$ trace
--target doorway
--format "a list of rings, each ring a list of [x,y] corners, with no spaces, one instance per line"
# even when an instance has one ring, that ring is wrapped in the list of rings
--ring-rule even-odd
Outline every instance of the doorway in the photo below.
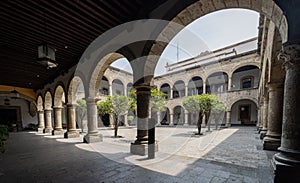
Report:
[[[251,124],[251,105],[240,105],[239,108],[239,119],[241,122],[241,124]]]

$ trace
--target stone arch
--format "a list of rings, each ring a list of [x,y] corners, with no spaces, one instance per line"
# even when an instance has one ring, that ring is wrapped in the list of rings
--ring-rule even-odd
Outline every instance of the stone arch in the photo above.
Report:
[[[241,63],[238,65],[232,68],[229,74],[231,74],[228,76],[232,76],[235,71],[240,68],[246,66],[256,66],[259,70],[261,66],[261,62],[249,62],[247,63]]]
[[[117,78],[113,80],[112,83],[112,92],[113,96],[114,94],[123,95],[124,95],[124,88],[125,84],[124,86],[124,81],[120,80],[122,79]]]
[[[168,83],[164,83],[160,85],[160,91],[166,94],[167,94],[167,99],[170,99],[171,95],[171,85]]]
[[[127,96],[129,96],[129,92],[133,89],[133,84],[134,83],[130,82],[126,84],[127,91],[125,92],[127,92]]]
[[[176,105],[173,109],[173,124],[176,125],[183,125],[185,122],[185,112],[184,112],[185,110],[183,106],[181,105]]]
[[[225,9],[235,8],[239,8],[251,10],[255,11],[259,13],[274,22],[279,31],[282,38],[282,43],[287,42],[288,38],[288,23],[286,18],[283,12],[279,6],[275,2],[271,0],[264,1],[250,0],[246,1],[238,0],[208,1],[210,0],[200,0],[186,7],[181,7],[186,5],[178,5],[177,11],[172,8],[168,10],[164,10],[165,14],[161,16],[169,17],[167,19],[174,23],[181,25],[186,26],[191,23],[197,19],[202,17],[210,13]],[[153,55],[161,55],[163,51],[167,45],[175,36],[178,32],[182,30],[178,26],[174,27],[173,23],[169,23],[161,32],[156,40],[165,40],[153,45],[151,48],[150,53]],[[155,68],[156,64],[151,63]]]
[[[46,91],[44,98],[44,109],[52,109],[53,100],[52,99],[52,95],[50,91]]]
[[[188,82],[188,92],[187,96],[195,95],[200,94],[204,93],[203,92],[203,79],[199,76],[195,76],[191,78]]]
[[[104,75],[103,75],[101,80],[100,83],[99,93],[103,95],[109,95],[110,91],[109,91],[110,89],[109,84],[110,86],[108,78]]]
[[[243,100],[249,100],[255,103],[257,108],[258,106],[258,101],[255,97],[249,96],[241,96],[237,98],[235,98],[233,99],[228,102],[226,108],[230,110],[231,110],[233,105],[237,102]]]
[[[175,82],[174,83],[172,87],[173,89],[173,98],[180,98],[186,96],[185,89],[185,82],[182,80],[178,80]]]
[[[77,91],[81,83],[82,84],[84,88],[85,87],[84,85],[82,79],[80,77],[76,76],[74,76],[70,82],[68,86],[68,93],[67,100],[68,98],[68,103],[72,104],[76,103],[77,95]],[[84,89],[83,91],[85,92],[85,88]]]
[[[66,102],[65,96],[65,92],[64,88],[60,85],[57,85],[56,90],[55,88],[54,99],[54,106],[57,107],[61,107],[64,105],[62,104]]]
[[[110,53],[105,56],[98,62],[96,66],[92,72],[91,77],[88,83],[88,96],[92,97],[97,95],[97,93],[100,87],[100,83],[105,72],[109,65],[118,59],[123,58],[125,57],[122,54],[114,52],[115,53]]]
[[[169,125],[170,123],[170,114],[171,112],[169,107],[167,106],[165,111],[160,112],[160,124],[163,125]]]
[[[258,119],[257,115],[257,111],[258,107],[257,101],[250,98],[243,98],[233,102],[231,105],[230,111],[231,117],[231,124],[240,124],[251,125],[249,124],[255,125]]]
[[[238,89],[244,89],[257,88],[259,83],[259,77],[260,71],[258,66],[250,64],[248,65],[241,66],[235,69],[232,73],[231,80],[232,78],[232,90]]]
[[[220,71],[212,73],[206,78],[206,93],[210,93],[223,92],[227,91],[228,87],[228,74],[225,72]]]
[[[38,95],[37,100],[37,109],[38,111],[42,111],[44,109],[44,105],[43,98],[41,95]]]

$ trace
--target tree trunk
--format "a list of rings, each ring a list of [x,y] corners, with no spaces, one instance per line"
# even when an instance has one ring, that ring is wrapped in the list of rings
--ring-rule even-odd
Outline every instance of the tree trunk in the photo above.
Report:
[[[117,135],[118,133],[119,119],[118,115],[115,115],[116,120],[115,118],[114,132],[114,137],[115,137],[119,136]]]
[[[201,127],[202,123],[203,115],[200,111],[199,113],[199,116],[197,124],[198,131],[197,135],[201,135]]]

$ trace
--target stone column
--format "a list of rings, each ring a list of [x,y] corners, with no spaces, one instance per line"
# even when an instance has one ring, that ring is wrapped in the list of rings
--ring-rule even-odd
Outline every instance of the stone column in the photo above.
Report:
[[[203,80],[203,94],[206,94],[206,80]]]
[[[257,125],[256,123],[257,130],[260,130],[261,118],[261,111],[258,107],[257,112]]]
[[[174,88],[170,87],[170,99],[173,99],[173,89]]]
[[[170,113],[170,119],[169,126],[174,126],[173,120],[174,114],[172,113]]]
[[[259,134],[260,132],[261,131],[263,127],[262,123],[264,114],[262,113],[264,112],[263,107],[263,102],[260,102],[259,106],[260,110],[259,121],[258,128]]]
[[[51,115],[52,109],[46,109],[44,110],[45,126],[44,133],[51,133],[53,129],[52,126],[52,119]]]
[[[137,139],[132,144],[131,142],[130,151],[132,154],[141,155],[146,155],[148,152],[148,130],[149,110],[150,100],[151,94],[151,90],[153,87],[149,85],[144,85],[140,86],[135,86],[137,99]]]
[[[62,128],[62,111],[63,107],[53,107],[54,113],[54,130],[52,131],[52,135],[63,135],[64,133],[64,132]]]
[[[188,116],[189,114],[187,110],[185,110],[185,117],[184,126],[188,126]]]
[[[88,98],[86,99],[87,107],[87,115],[88,129],[88,133],[84,138],[84,142],[89,143],[100,142],[104,139],[103,138],[102,134],[99,134],[98,129],[98,122],[97,111],[96,100],[93,98]]]
[[[186,85],[185,88],[185,96],[188,96],[188,85]]]
[[[232,77],[229,77],[228,80],[228,91],[232,90],[231,89],[232,83]]]
[[[283,84],[281,83],[272,83],[268,85],[269,97],[268,118],[268,130],[266,135],[263,140],[263,148],[267,150],[277,150],[277,149],[280,145],[281,140],[282,124],[283,103]]]
[[[128,123],[128,118],[127,120],[128,115],[126,113],[124,116],[124,126],[127,126],[125,127],[129,126]]]
[[[160,117],[161,112],[157,112],[157,125],[161,125],[161,115]]]
[[[260,139],[263,139],[265,136],[267,132],[268,118],[268,96],[264,96],[263,99],[263,106],[262,111],[263,109],[262,124],[262,128],[260,132]]]
[[[230,127],[231,125],[231,111],[227,111],[226,114],[226,127]]]
[[[44,111],[43,110],[39,110],[38,113],[38,133],[43,133],[45,126],[44,115]]]
[[[127,91],[127,87],[128,86],[124,85],[124,96],[128,96]]]
[[[65,132],[64,137],[65,138],[72,138],[79,137],[79,133],[76,128],[76,106],[78,105],[74,104],[67,104],[67,132]]]
[[[112,87],[112,83],[109,83],[109,96],[112,96],[113,94]]]
[[[299,174],[300,170],[300,120],[299,116],[300,112],[300,97],[299,93],[300,89],[300,45],[288,45],[283,47],[283,51],[278,56],[285,61],[284,66],[286,71],[284,88],[283,115],[282,127],[281,146],[277,149],[281,152],[274,155],[273,160],[273,164],[275,168],[275,182],[289,182],[293,179],[293,182],[300,182],[300,178]]]

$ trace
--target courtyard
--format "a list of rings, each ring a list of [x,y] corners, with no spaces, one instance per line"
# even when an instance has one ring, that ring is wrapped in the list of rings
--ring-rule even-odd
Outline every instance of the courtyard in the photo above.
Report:
[[[79,138],[66,139],[62,136],[53,136],[49,134],[38,134],[35,132],[25,132],[11,133],[9,138],[6,143],[6,152],[0,155],[0,182],[217,182],[243,182],[247,183],[258,182],[273,182],[273,174],[271,168],[270,159],[276,153],[273,151],[262,150],[262,144],[255,126],[237,126],[206,132],[206,128],[203,129],[204,135],[200,136],[195,136],[196,128],[190,127],[179,126],[177,127],[156,127],[156,138],[158,145],[158,150],[155,159],[149,159],[145,156],[132,155],[130,152],[130,143],[134,141],[136,134],[136,128],[121,128],[118,133],[123,138],[113,138],[113,130],[108,128],[100,128],[98,129],[103,136],[103,142],[88,144],[82,143],[83,137],[82,133]]]

